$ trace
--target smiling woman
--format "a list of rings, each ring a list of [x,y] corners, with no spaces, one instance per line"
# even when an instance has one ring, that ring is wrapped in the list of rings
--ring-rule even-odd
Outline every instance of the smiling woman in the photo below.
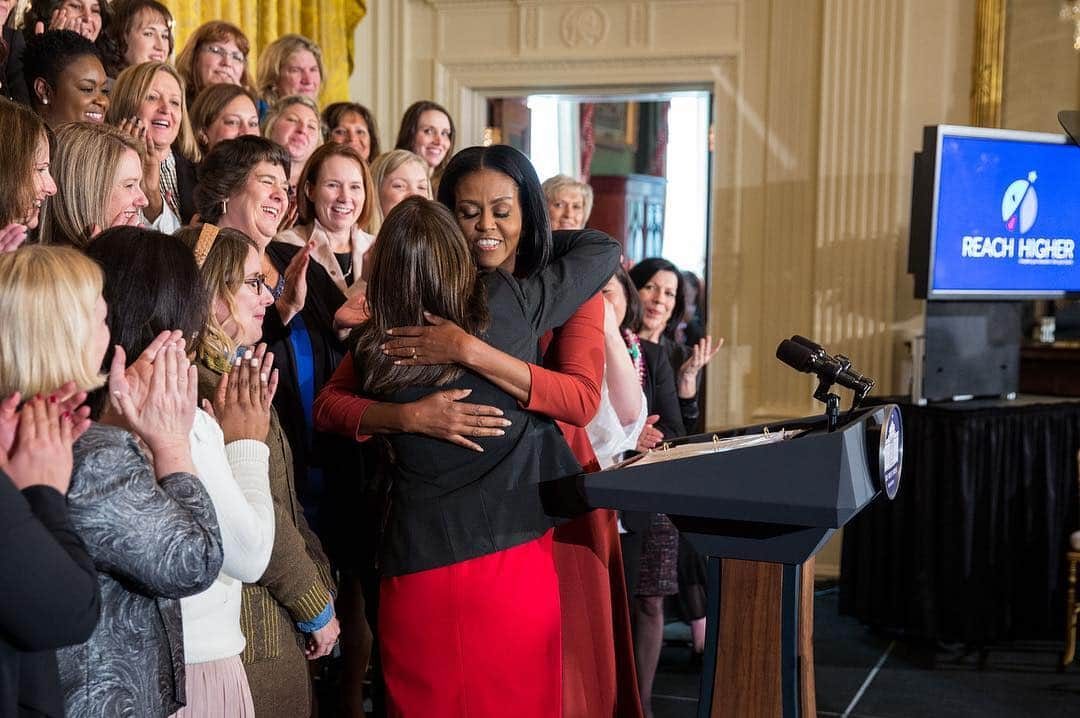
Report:
[[[176,70],[163,62],[146,62],[128,68],[121,72],[113,88],[112,103],[107,114],[108,121],[145,145],[142,187],[149,203],[143,214],[154,229],[168,233],[173,232],[190,219],[194,211],[193,196],[195,181],[194,165],[200,158],[188,121],[183,81]]]
[[[313,152],[323,141],[322,127],[318,107],[312,99],[305,95],[292,95],[282,99],[273,106],[264,119],[264,135],[285,148],[291,159],[289,178],[290,185],[295,190],[301,171]]]
[[[41,242],[53,244],[70,244],[83,249],[97,233],[109,227],[125,225],[138,225],[147,200],[141,189],[142,170],[141,147],[129,136],[110,126],[86,123],[69,123],[56,130],[57,149],[52,164],[52,171],[59,193],[47,204],[41,223],[40,236]]]
[[[173,18],[168,8],[157,0],[120,0],[113,6],[114,14],[109,25],[98,37],[97,45],[101,51],[107,73],[114,78],[126,67],[145,62],[167,62],[174,51]]]
[[[28,39],[23,56],[24,78],[30,93],[31,105],[52,129],[69,122],[103,122],[109,103],[106,87],[107,78],[97,49],[89,40],[72,31],[60,30],[46,32]]]
[[[11,243],[25,237],[26,230],[38,227],[41,210],[48,197],[55,195],[57,187],[50,173],[50,146],[42,120],[25,106],[0,99],[0,137],[6,138],[10,144],[8,150],[0,155],[0,242],[0,252],[8,251],[19,245]]]
[[[191,35],[176,59],[175,66],[185,82],[189,104],[205,86],[223,83],[240,85],[248,89],[254,89],[247,62],[250,46],[248,39],[240,28],[230,23],[222,21],[211,21],[199,26]]]

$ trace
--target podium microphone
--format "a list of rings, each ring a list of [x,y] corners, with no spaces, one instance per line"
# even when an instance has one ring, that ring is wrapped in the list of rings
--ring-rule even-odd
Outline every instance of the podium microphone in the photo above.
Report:
[[[856,404],[864,399],[874,387],[875,383],[873,379],[860,374],[852,368],[850,360],[840,354],[833,358],[818,344],[802,336],[796,335],[790,339],[782,341],[777,347],[776,355],[779,360],[800,372],[815,374],[825,385],[838,384],[853,391],[856,396]]]

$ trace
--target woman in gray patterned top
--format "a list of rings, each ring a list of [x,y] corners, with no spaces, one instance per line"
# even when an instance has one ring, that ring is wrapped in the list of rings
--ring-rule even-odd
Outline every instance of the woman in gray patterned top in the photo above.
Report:
[[[70,517],[97,569],[102,601],[100,622],[86,643],[57,651],[67,716],[167,716],[183,704],[183,662],[179,598],[203,590],[213,582],[223,562],[221,539],[211,501],[195,475],[187,442],[194,411],[196,387],[194,368],[189,368],[179,332],[165,332],[126,370],[123,350],[117,351],[110,366],[109,395],[112,402],[74,446],[74,470],[68,495]],[[100,372],[110,342],[100,268],[84,255],[70,248],[35,246],[18,250],[30,254],[16,292],[4,298],[9,310],[4,319],[5,337],[19,339],[13,345],[35,354],[23,366],[26,390],[44,368],[62,377],[75,377],[81,388],[92,389],[104,382]]]

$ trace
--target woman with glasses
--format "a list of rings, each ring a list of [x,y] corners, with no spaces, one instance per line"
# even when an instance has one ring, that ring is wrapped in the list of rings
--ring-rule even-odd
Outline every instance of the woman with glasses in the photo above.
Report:
[[[311,712],[307,662],[331,652],[339,631],[331,599],[334,587],[322,546],[309,529],[297,498],[290,447],[278,415],[271,407],[266,443],[269,448],[270,492],[274,503],[275,539],[268,566],[258,581],[244,584],[240,621],[246,644],[241,655],[257,715],[308,716]],[[262,253],[256,243],[237,230],[205,225],[181,230],[179,237],[193,252],[211,301],[207,324],[195,348],[198,364],[200,398],[213,399],[221,377],[245,348],[257,344],[263,331],[263,319],[273,301],[261,269]],[[277,377],[267,376],[272,385]]]
[[[236,84],[253,91],[253,85],[247,62],[250,44],[243,32],[236,26],[224,21],[211,21],[199,26],[192,34],[176,59],[176,67],[184,80],[188,96],[188,105],[192,104],[195,98],[204,87],[215,84]]]

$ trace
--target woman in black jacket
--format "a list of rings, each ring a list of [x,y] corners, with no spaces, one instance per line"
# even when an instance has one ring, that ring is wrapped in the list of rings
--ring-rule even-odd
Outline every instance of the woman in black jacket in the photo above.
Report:
[[[14,411],[20,397],[16,394],[0,403],[0,575],[6,576],[0,611],[0,717],[29,716],[64,716],[64,706],[54,649],[86,641],[96,626],[100,610],[100,598],[95,567],[69,520],[65,496],[71,479],[73,441],[89,424],[56,401],[39,398],[27,403],[19,414]]]

